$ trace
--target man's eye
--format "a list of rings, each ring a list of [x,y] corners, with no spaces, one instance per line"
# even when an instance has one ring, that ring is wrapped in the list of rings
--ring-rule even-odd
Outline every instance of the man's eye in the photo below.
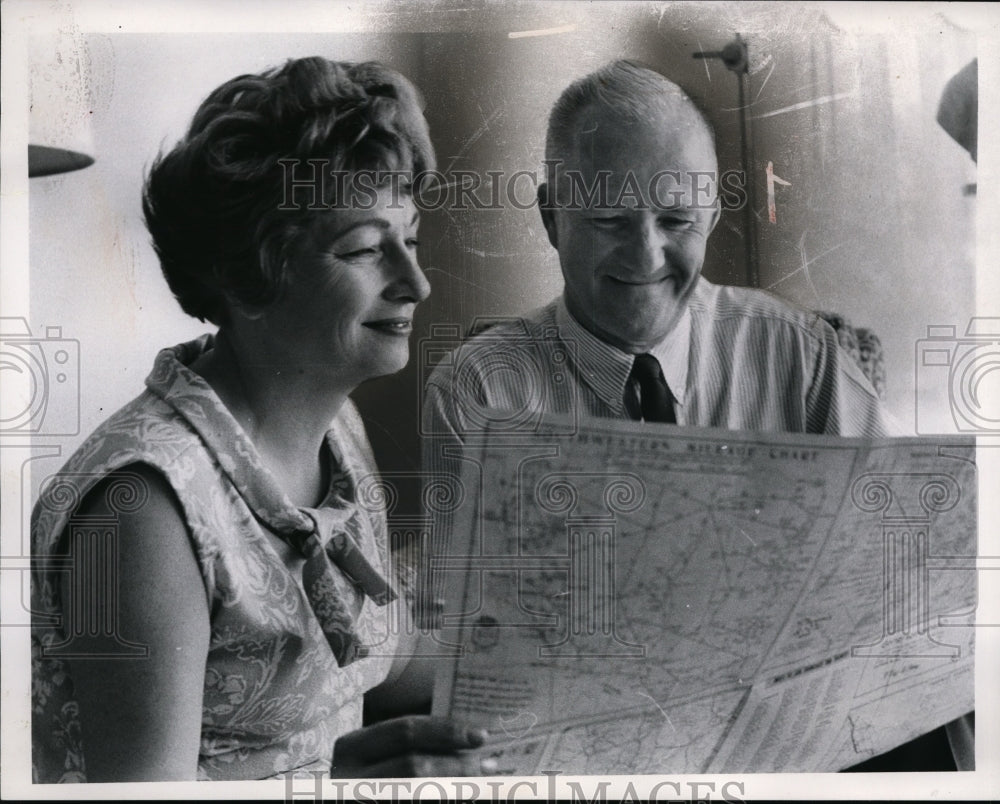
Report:
[[[593,224],[599,227],[606,228],[611,228],[621,226],[625,220],[624,217],[618,216],[610,216],[608,217],[595,217],[590,219]]]
[[[692,220],[686,218],[674,217],[666,217],[660,219],[660,225],[665,228],[671,229],[686,228],[694,223]]]
[[[415,248],[420,245],[420,241],[415,238],[408,238],[406,241],[406,245],[411,248]]]

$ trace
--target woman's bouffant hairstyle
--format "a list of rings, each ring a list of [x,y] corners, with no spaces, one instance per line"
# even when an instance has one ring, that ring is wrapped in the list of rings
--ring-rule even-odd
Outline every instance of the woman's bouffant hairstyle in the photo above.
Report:
[[[142,196],[145,219],[166,280],[185,313],[220,326],[226,324],[232,303],[261,308],[278,299],[289,279],[286,263],[290,247],[304,231],[317,204],[334,205],[337,183],[318,179],[315,186],[299,187],[294,200],[307,202],[296,206],[285,197],[290,174],[296,181],[330,172],[401,171],[416,174],[436,167],[419,93],[402,75],[378,63],[344,63],[313,57],[288,61],[284,66],[232,79],[213,91],[199,108],[185,137],[167,155],[159,154],[149,171]],[[307,160],[320,160],[315,175]]]

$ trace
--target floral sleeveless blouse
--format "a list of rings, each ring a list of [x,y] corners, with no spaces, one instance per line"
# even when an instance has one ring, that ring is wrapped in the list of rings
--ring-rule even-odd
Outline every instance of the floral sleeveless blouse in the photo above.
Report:
[[[354,626],[370,655],[340,667],[302,588],[302,556],[275,533],[301,522],[302,514],[282,492],[248,438],[207,383],[187,367],[214,344],[211,335],[159,352],[145,392],[111,417],[86,440],[59,473],[45,482],[32,515],[32,543],[36,566],[32,576],[32,762],[35,783],[86,781],[87,724],[80,721],[71,672],[73,650],[86,651],[79,624],[64,626],[60,596],[61,573],[74,561],[67,535],[74,533],[74,510],[87,492],[111,473],[116,473],[105,487],[108,506],[116,511],[137,510],[142,492],[117,482],[117,471],[137,462],[154,467],[166,478],[180,502],[204,583],[211,627],[203,693],[201,737],[197,773],[200,780],[243,780],[280,776],[291,770],[329,770],[337,737],[361,726],[363,693],[386,678],[395,650],[395,630],[389,627],[390,611],[365,596]],[[334,471],[323,507],[357,506],[355,541],[372,566],[389,577],[385,513],[379,493],[364,493],[378,478],[359,414],[348,400],[332,423],[326,441]],[[137,649],[125,640],[120,647],[124,654]],[[96,544],[73,538],[73,546]]]

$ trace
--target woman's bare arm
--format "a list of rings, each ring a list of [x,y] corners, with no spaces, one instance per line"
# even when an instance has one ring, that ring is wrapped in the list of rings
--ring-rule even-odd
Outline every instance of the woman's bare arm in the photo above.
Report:
[[[391,604],[399,606],[398,621],[403,623],[395,657],[388,676],[381,684],[366,693],[366,712],[372,720],[383,720],[390,717],[415,713],[425,713],[430,711],[436,669],[441,667],[442,657],[432,655],[440,650],[429,636],[415,628],[409,608],[405,601],[399,600]]]
[[[98,486],[84,501],[79,514],[118,517],[118,633],[123,639],[149,647],[146,658],[75,658],[69,661],[80,711],[87,781],[195,780],[199,750],[204,680],[210,628],[205,588],[178,499],[161,474],[139,464],[127,469],[148,484],[148,501],[136,512],[118,514],[105,503],[104,486]],[[62,586],[62,601],[68,601],[74,593],[74,577],[66,577]]]

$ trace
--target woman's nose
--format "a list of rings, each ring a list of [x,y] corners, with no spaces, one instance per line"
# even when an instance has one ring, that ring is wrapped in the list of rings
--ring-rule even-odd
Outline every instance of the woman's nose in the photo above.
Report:
[[[430,284],[419,264],[415,250],[401,244],[391,256],[393,280],[390,285],[389,292],[392,298],[400,298],[419,303],[428,298],[431,288]]]

